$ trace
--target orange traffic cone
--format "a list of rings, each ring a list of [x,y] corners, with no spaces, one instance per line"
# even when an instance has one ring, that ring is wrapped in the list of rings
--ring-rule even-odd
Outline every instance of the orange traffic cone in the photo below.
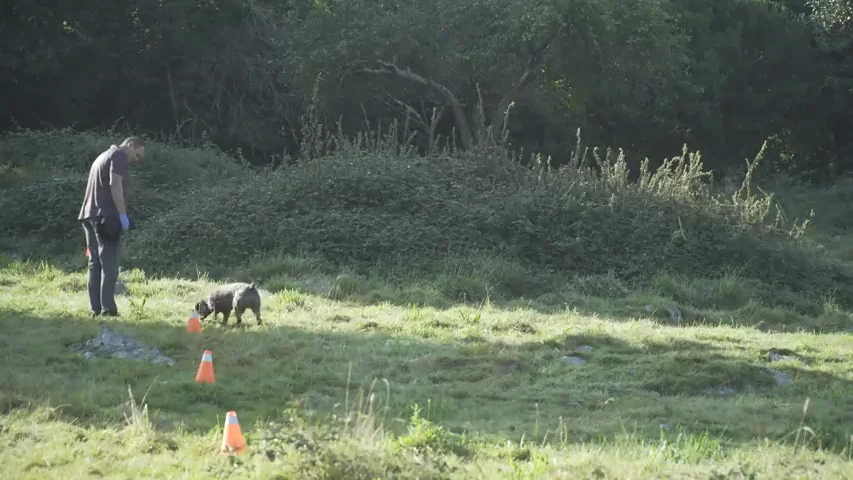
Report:
[[[224,427],[223,436],[220,452],[222,454],[243,454],[246,450],[246,446],[235,411],[227,411]]]
[[[198,383],[202,383],[215,384],[215,379],[212,357],[212,352],[209,350],[204,350],[201,362],[198,369],[195,381]]]
[[[200,320],[199,315],[194,309],[190,315],[187,321],[186,330],[189,333],[200,333],[202,330],[202,326]]]

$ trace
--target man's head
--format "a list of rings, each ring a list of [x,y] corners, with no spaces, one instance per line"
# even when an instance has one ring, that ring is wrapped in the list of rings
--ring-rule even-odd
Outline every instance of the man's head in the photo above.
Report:
[[[136,162],[142,159],[145,153],[145,146],[143,140],[138,137],[133,136],[125,139],[119,146],[128,156],[128,160],[131,162]]]

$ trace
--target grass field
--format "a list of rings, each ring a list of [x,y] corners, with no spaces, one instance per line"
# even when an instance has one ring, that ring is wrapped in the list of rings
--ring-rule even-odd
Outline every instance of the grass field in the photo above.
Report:
[[[122,273],[128,294],[119,297],[123,317],[105,322],[117,331],[158,347],[177,362],[172,366],[118,359],[85,360],[68,349],[96,335],[99,324],[87,317],[83,256],[79,262],[56,266],[8,261],[0,274],[0,343],[1,465],[15,478],[850,478],[852,339],[842,329],[849,315],[842,311],[809,318],[746,304],[725,309],[683,310],[684,320],[676,323],[662,307],[673,297],[665,292],[675,279],[660,279],[656,288],[611,300],[571,293],[562,308],[521,301],[511,305],[483,304],[442,308],[394,305],[369,291],[335,301],[335,278],[293,274],[286,287],[264,296],[265,325],[258,327],[248,312],[244,328],[225,328],[208,322],[200,335],[185,334],[184,325],[192,304],[213,284],[203,279],[147,279],[140,270]],[[218,456],[224,414],[235,409],[248,444],[248,456]],[[748,286],[730,278],[692,288],[712,293],[708,305],[720,303]],[[212,350],[218,383],[204,386],[193,382],[204,349]],[[771,369],[789,375],[790,385],[776,385]],[[796,329],[797,323],[823,331]],[[393,295],[387,286],[380,297]]]
[[[341,150],[276,171],[248,170],[220,151],[151,142],[147,160],[134,170],[129,214],[138,228],[127,234],[118,318],[95,322],[88,315],[82,232],[74,220],[88,162],[114,139],[100,133],[63,131],[21,131],[0,139],[0,438],[1,478],[256,478],[263,479],[484,478],[622,478],[785,479],[853,477],[853,382],[851,323],[853,264],[848,205],[853,183],[846,180],[824,190],[784,181],[763,190],[783,193],[775,200],[755,192],[753,161],[739,188],[709,182],[698,157],[685,152],[661,169],[630,180],[624,158],[577,164],[555,172],[527,168],[495,150],[421,157],[398,149],[397,141],[336,141]],[[265,292],[261,327],[248,312],[242,329],[207,323],[202,334],[189,335],[184,328],[191,309],[217,282],[257,280]],[[98,335],[102,326],[154,347],[174,360],[173,365],[118,358],[85,358],[73,349]],[[248,446],[247,455],[220,456],[224,416],[235,410]],[[212,350],[217,384],[195,384],[195,374],[204,351]]]

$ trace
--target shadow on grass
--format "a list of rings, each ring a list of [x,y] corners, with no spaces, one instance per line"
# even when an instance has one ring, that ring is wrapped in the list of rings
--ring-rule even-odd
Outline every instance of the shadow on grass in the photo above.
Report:
[[[179,278],[206,279],[220,283],[235,281],[254,281],[271,293],[291,291],[364,306],[388,304],[403,308],[428,307],[443,310],[462,306],[477,309],[487,304],[503,310],[528,310],[547,315],[571,313],[621,322],[647,319],[663,325],[690,327],[698,325],[745,327],[765,332],[797,332],[834,333],[851,331],[853,316],[837,304],[831,291],[818,298],[811,298],[784,286],[771,286],[756,280],[740,278],[735,274],[725,273],[718,278],[689,278],[661,273],[649,280],[627,284],[611,274],[597,275],[581,275],[535,274],[517,264],[501,260],[478,258],[479,267],[473,271],[443,267],[419,277],[412,273],[378,269],[371,275],[353,273],[353,269],[332,267],[327,263],[313,258],[288,256],[272,258],[265,262],[254,262],[242,268],[201,270],[189,265],[175,267],[174,274]],[[41,262],[66,273],[85,274],[86,258],[82,255],[59,257]]]
[[[225,411],[236,410],[245,431],[257,423],[281,418],[290,403],[321,414],[342,413],[356,403],[360,388],[363,394],[374,379],[388,379],[389,399],[381,381],[375,389],[377,416],[386,408],[384,423],[392,432],[404,428],[415,404],[421,406],[426,417],[457,433],[466,431],[502,440],[587,442],[612,439],[627,432],[657,442],[663,429],[679,427],[696,434],[706,431],[721,442],[734,444],[762,438],[781,439],[801,426],[803,400],[811,396],[811,408],[805,421],[817,434],[824,446],[842,448],[847,442],[846,412],[853,408],[853,387],[848,380],[809,369],[805,364],[774,368],[793,377],[793,385],[777,387],[765,358],[737,353],[742,347],[733,342],[726,348],[687,340],[636,343],[608,335],[582,335],[514,345],[482,341],[439,344],[415,337],[396,335],[379,323],[362,332],[306,331],[294,327],[271,325],[241,329],[207,325],[202,335],[186,335],[182,325],[120,321],[104,322],[116,331],[155,346],[177,362],[173,367],[123,359],[87,360],[69,351],[70,344],[82,343],[98,334],[99,322],[77,316],[41,317],[29,312],[0,308],[0,408],[3,412],[50,403],[65,420],[105,428],[123,422],[130,385],[138,403],[144,395],[154,424],[165,432],[177,428],[203,434],[220,427]],[[197,385],[193,379],[204,349],[212,350],[217,381],[216,385]],[[569,365],[564,356],[585,359],[582,365]]]
[[[643,283],[626,284],[611,274],[562,276],[551,274],[537,276],[515,264],[493,259],[478,259],[482,262],[491,262],[491,270],[479,272],[481,276],[464,271],[439,270],[425,273],[424,278],[398,272],[377,270],[374,275],[359,275],[346,268],[336,269],[314,258],[289,256],[272,258],[265,262],[255,262],[241,268],[201,271],[190,265],[175,268],[179,278],[211,280],[215,282],[254,281],[270,293],[295,292],[361,306],[392,305],[403,308],[429,307],[442,310],[464,307],[477,310],[485,305],[507,311],[526,310],[548,315],[567,313],[600,318],[616,322],[628,322],[642,319],[668,326],[690,327],[704,325],[754,328],[764,332],[796,332],[833,333],[853,331],[853,314],[837,305],[831,291],[819,299],[809,298],[784,286],[776,287],[728,273],[714,279],[681,277],[662,273]],[[40,261],[45,265],[66,273],[85,274],[86,258],[80,255]],[[39,263],[33,261],[25,268],[38,270]],[[504,281],[500,288],[495,287],[496,279]]]

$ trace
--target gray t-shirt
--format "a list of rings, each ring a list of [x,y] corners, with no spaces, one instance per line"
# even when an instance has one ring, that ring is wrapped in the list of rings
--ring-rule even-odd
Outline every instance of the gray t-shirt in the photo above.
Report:
[[[110,190],[111,174],[116,174],[122,177],[122,185],[125,199],[127,198],[128,184],[128,162],[127,155],[113,144],[109,149],[99,155],[91,166],[82,206],[78,216],[78,220],[84,220],[96,217],[117,216],[118,212]]]

